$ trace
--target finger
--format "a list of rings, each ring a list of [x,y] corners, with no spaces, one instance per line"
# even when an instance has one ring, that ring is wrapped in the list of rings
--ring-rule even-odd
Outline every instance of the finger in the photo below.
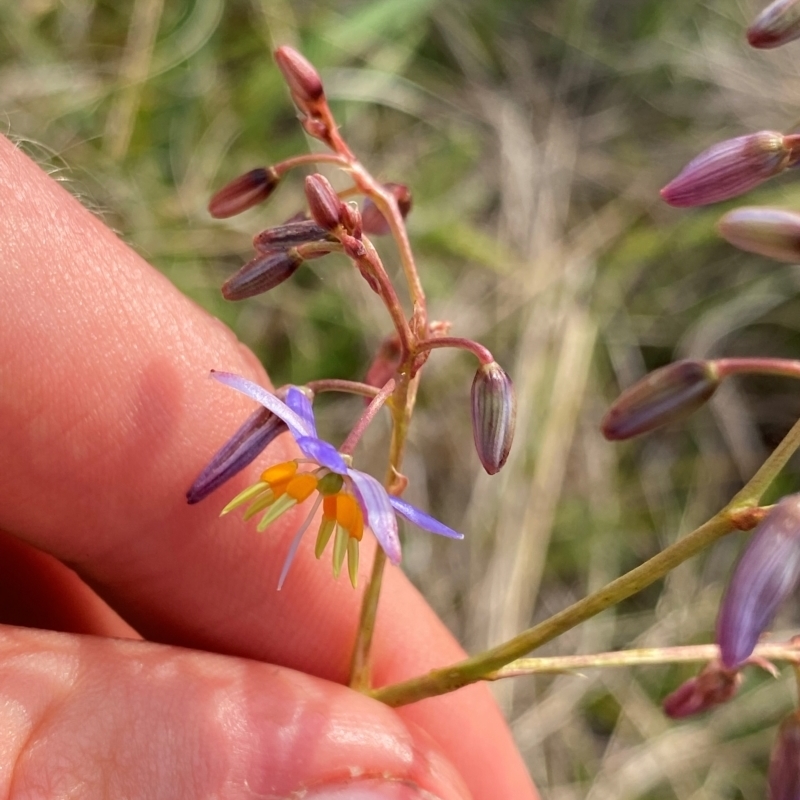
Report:
[[[343,687],[288,670],[244,660],[143,643],[66,635],[0,627],[0,754],[0,793],[4,797],[148,798],[184,798],[298,797],[320,800],[337,796],[409,800],[427,797],[462,800],[470,795],[454,768],[422,732],[385,707]]]
[[[328,569],[314,560],[311,541],[303,543],[283,592],[274,591],[288,543],[304,513],[298,510],[260,536],[235,518],[216,518],[226,498],[213,497],[197,506],[187,506],[183,493],[209,457],[252,410],[250,403],[205,377],[213,367],[264,381],[263,372],[225,327],[194,306],[75,201],[6,142],[0,140],[0,194],[7,234],[0,239],[3,284],[0,304],[0,462],[14,467],[0,473],[0,526],[69,564],[141,633],[152,639],[267,660],[341,682],[346,680],[359,608],[359,595],[331,578]],[[406,711],[445,746],[477,797],[531,797],[530,782],[486,688],[470,687],[449,698],[426,702]],[[374,675],[377,683],[397,681],[463,657],[460,648],[397,569],[390,569],[382,597],[374,653]],[[275,442],[265,463],[292,457],[291,443],[285,435]],[[232,483],[231,495],[253,480],[253,470]],[[364,542],[364,569],[369,568],[371,543]]]
[[[122,638],[139,638],[137,633],[71,570],[52,556],[39,550],[0,530],[0,624],[4,624]]]

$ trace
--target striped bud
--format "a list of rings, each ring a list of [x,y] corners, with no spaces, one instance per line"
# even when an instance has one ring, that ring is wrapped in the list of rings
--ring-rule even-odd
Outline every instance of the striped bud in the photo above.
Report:
[[[293,100],[301,111],[313,117],[318,115],[318,108],[324,100],[324,92],[321,79],[314,66],[298,52],[289,46],[282,46],[275,51],[274,56],[276,63],[283,75],[291,94]]]
[[[712,361],[680,360],[654,371],[623,392],[608,410],[601,423],[601,431],[607,440],[624,440],[656,429],[662,426],[688,417],[712,396],[719,383]]]
[[[486,472],[491,475],[496,474],[504,465],[508,457],[513,440],[516,417],[516,399],[511,379],[496,362],[480,365],[473,381],[471,395],[473,433],[477,454]]]
[[[364,232],[373,235],[387,235],[390,231],[389,223],[368,196],[364,201],[362,209],[362,223]],[[399,210],[403,218],[406,218],[412,207],[412,196],[408,187],[402,184],[394,183],[387,183],[383,186],[393,194],[397,202]]]
[[[800,0],[777,0],[765,8],[758,16],[747,30],[747,39],[751,46],[762,49],[768,49],[778,47],[800,37]]]
[[[267,199],[278,185],[281,177],[273,167],[263,167],[252,170],[238,177],[219,190],[210,200],[208,208],[211,215],[216,218],[228,218],[249,209]]]
[[[780,132],[762,131],[715,144],[691,161],[661,192],[662,198],[672,206],[684,207],[705,205],[719,202],[741,195],[782,171],[789,165],[793,155],[792,148],[796,146],[794,137],[784,137]]]
[[[768,771],[769,800],[796,800],[800,795],[800,710],[785,718],[779,727],[776,739],[772,749]]]
[[[258,408],[211,459],[187,492],[187,500],[190,505],[199,502],[247,466],[281,433],[287,430],[286,424],[265,408]]]
[[[271,290],[291,277],[304,261],[296,249],[269,252],[259,256],[249,262],[223,284],[222,293],[225,298],[232,301],[242,300]]]
[[[717,230],[721,236],[733,245],[743,250],[788,263],[800,263],[800,213],[780,209],[761,207],[742,207],[734,210],[724,215],[717,224]]]
[[[305,193],[311,215],[318,225],[328,231],[334,231],[341,223],[341,216],[343,204],[340,198],[327,179],[320,174],[313,174],[305,178]]]
[[[714,660],[705,666],[698,675],[689,679],[663,700],[663,710],[668,717],[678,719],[701,713],[729,700],[736,694],[743,680],[741,673],[724,668],[719,661]]]
[[[751,655],[759,638],[771,623],[779,606],[795,589],[800,581],[800,495],[792,495],[783,498],[763,521],[751,538],[735,569],[724,596],[717,620],[716,635],[723,665],[731,669],[739,666]]]
[[[307,243],[326,240],[335,241],[326,230],[319,226],[315,220],[303,219],[285,223],[279,226],[262,231],[254,237],[253,244],[257,251],[265,253],[281,248],[286,248]]]

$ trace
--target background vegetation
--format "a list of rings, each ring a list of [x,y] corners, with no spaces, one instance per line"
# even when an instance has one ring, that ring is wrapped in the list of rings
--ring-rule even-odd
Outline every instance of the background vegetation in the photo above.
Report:
[[[409,536],[404,567],[467,647],[473,650],[498,642],[634,566],[718,510],[800,414],[796,385],[772,378],[727,385],[688,425],[622,445],[607,444],[598,433],[598,420],[618,389],[677,356],[758,355],[797,357],[800,352],[800,270],[734,251],[715,237],[712,226],[724,209],[678,212],[660,203],[657,190],[688,160],[714,141],[766,127],[788,131],[800,116],[797,45],[761,54],[747,50],[742,31],[761,5],[753,0],[372,0],[134,0],[20,0],[0,4],[0,104],[4,127],[182,290],[223,320],[261,357],[277,384],[327,376],[360,378],[389,325],[374,297],[343,260],[320,260],[268,295],[233,305],[222,301],[217,287],[246,259],[254,232],[288,217],[303,204],[300,175],[286,183],[268,206],[221,223],[210,219],[204,207],[213,190],[238,173],[308,148],[268,52],[277,44],[292,43],[319,66],[349,142],[379,176],[409,183],[416,203],[409,221],[434,319],[452,319],[455,332],[487,343],[517,382],[520,406],[517,441],[507,468],[493,480],[483,475],[472,449],[467,396],[475,364],[466,355],[434,353],[423,383],[407,466],[413,498],[468,535],[460,546]],[[742,696],[713,714],[677,725],[661,715],[660,699],[694,671],[682,666],[542,677],[496,687],[535,780],[547,799],[761,797],[774,725],[793,704],[792,684],[749,673]],[[553,654],[710,641],[721,587],[744,537],[735,535],[656,586],[544,648]],[[800,207],[799,187],[788,175],[751,199]],[[352,402],[328,401],[323,425],[335,440],[356,411]],[[800,481],[796,466],[782,477],[781,491],[795,491]],[[798,620],[790,608],[778,624],[786,631]],[[382,436],[379,429],[365,445],[362,464]],[[391,270],[397,262],[388,243],[383,247]]]

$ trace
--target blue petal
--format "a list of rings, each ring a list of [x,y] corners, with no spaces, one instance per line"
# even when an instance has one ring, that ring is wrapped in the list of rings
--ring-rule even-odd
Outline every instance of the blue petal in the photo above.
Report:
[[[357,499],[364,515],[366,524],[370,528],[389,559],[395,565],[399,564],[401,557],[401,550],[395,513],[386,490],[377,480],[366,474],[354,469],[348,469],[347,474],[352,481]]]
[[[310,435],[316,437],[317,431],[311,402],[302,390],[294,386],[290,386],[287,390],[286,397],[286,405],[297,414],[300,418],[304,420],[310,432]]]
[[[306,457],[312,460],[334,472],[341,475],[346,475],[348,470],[347,466],[338,451],[330,444],[322,440],[315,437],[298,437],[296,441],[300,449]]]
[[[452,529],[437,520],[414,506],[397,497],[389,496],[390,502],[396,512],[400,514],[418,527],[429,532],[455,539],[464,539],[463,534]]]
[[[309,430],[306,421],[273,394],[256,384],[240,376],[231,373],[212,371],[211,376],[220,382],[248,396],[268,409],[286,424],[294,438],[312,436],[313,432]]]

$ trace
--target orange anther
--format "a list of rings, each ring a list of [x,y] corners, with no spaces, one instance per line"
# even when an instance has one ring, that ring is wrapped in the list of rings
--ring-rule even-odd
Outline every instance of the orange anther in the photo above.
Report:
[[[336,495],[337,500],[336,519],[339,525],[347,531],[350,537],[360,541],[362,537],[364,524],[362,511],[356,500],[352,495],[344,494]]]
[[[269,485],[274,490],[274,484],[279,483],[286,483],[294,476],[297,470],[297,464],[293,461],[273,465],[262,473],[261,480]]]
[[[293,499],[300,503],[309,497],[317,488],[318,479],[309,473],[303,473],[296,476],[289,481],[285,492]]]
[[[323,514],[324,518],[335,521],[337,514],[337,495],[326,495],[323,499]]]

